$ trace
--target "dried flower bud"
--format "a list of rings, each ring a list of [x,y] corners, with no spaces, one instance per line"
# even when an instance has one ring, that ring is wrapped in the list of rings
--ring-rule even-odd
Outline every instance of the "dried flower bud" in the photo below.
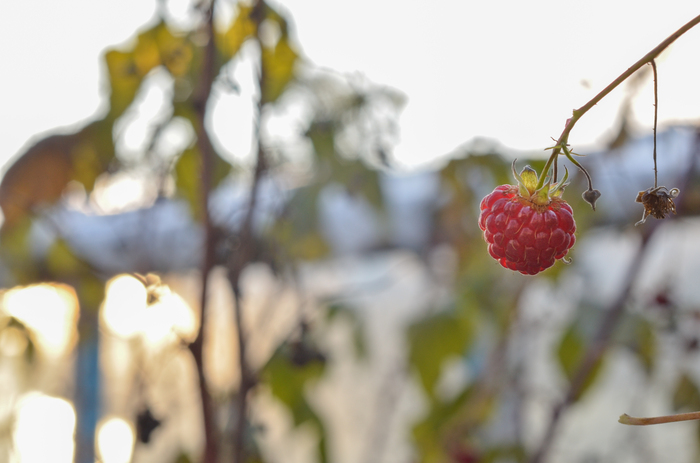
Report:
[[[673,200],[680,193],[680,189],[674,188],[669,191],[667,187],[650,188],[645,191],[640,191],[635,202],[640,202],[644,207],[643,218],[634,225],[639,225],[645,222],[648,216],[653,216],[654,218],[661,219],[665,218],[668,213],[676,213],[675,204]]]
[[[600,191],[595,189],[589,189],[582,194],[582,198],[588,203],[589,203],[594,211],[595,211],[595,204],[597,200],[601,195]]]

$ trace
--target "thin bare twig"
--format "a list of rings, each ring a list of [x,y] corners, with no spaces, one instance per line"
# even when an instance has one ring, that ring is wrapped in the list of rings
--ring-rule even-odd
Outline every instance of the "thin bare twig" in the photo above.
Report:
[[[654,173],[654,188],[658,188],[658,180],[657,157],[657,131],[658,109],[658,80],[657,69],[656,64],[654,58],[650,62],[652,69],[653,75],[654,97],[654,111],[653,134],[653,151]]]
[[[700,22],[700,15],[694,18],[676,31],[645,55],[641,58],[583,106],[574,110],[571,118],[567,120],[565,128],[556,142],[552,154],[546,164],[541,176],[544,179],[553,162],[556,162],[561,151],[567,145],[570,132],[580,118],[613,90],[643,66],[648,63],[652,62],[655,58],[677,39]],[[579,167],[586,173],[582,166]],[[589,185],[589,191],[593,190]],[[538,184],[538,188],[542,186]]]
[[[552,415],[541,443],[529,461],[533,463],[540,463],[544,461],[550,449],[560,422],[561,417],[580,394],[585,383],[609,347],[612,336],[620,321],[627,301],[642,264],[650,238],[659,225],[656,221],[653,226],[646,229],[642,235],[642,241],[626,273],[626,278],[621,290],[617,297],[606,311],[606,315],[600,326],[594,341],[586,352],[582,362],[572,379],[564,398],[552,411]]]
[[[197,144],[202,160],[202,168],[200,178],[200,207],[205,234],[201,270],[200,321],[199,330],[195,339],[189,346],[195,361],[198,374],[204,426],[205,440],[203,463],[216,463],[218,459],[218,434],[214,417],[214,404],[207,387],[203,362],[203,351],[204,331],[206,323],[207,289],[209,276],[215,261],[216,236],[209,212],[209,197],[212,186],[214,151],[205,127],[206,108],[215,76],[215,49],[213,20],[215,0],[211,0],[205,12],[206,16],[206,29],[209,39],[205,49],[199,85],[193,98],[193,104],[196,115],[196,124]]]
[[[539,447],[531,458],[529,463],[541,463],[545,460],[550,448],[561,417],[579,394],[584,383],[608,348],[611,338],[622,316],[625,304],[638,274],[650,239],[661,222],[656,222],[642,233],[642,242],[629,268],[623,288],[618,297],[609,308],[593,344],[586,353],[583,361],[572,381],[565,397],[552,411],[552,417]],[[700,127],[696,132],[694,144],[694,151],[688,167],[679,181],[682,187],[687,187],[695,172],[697,163],[700,158]],[[685,206],[682,201],[677,208],[680,214]]]
[[[645,418],[632,417],[626,414],[621,415],[619,419],[620,423],[628,425],[644,426],[649,425],[669,423],[696,420],[700,420],[700,412],[688,412],[690,413],[685,413],[653,417],[643,417]]]
[[[257,104],[257,111],[254,137],[257,143],[256,163],[253,176],[247,212],[239,233],[239,246],[238,251],[231,254],[228,264],[228,271],[227,276],[235,298],[234,314],[238,338],[239,356],[240,382],[238,394],[238,415],[233,437],[233,463],[244,463],[246,456],[244,445],[248,411],[248,394],[255,384],[255,377],[248,363],[247,356],[247,334],[245,330],[242,309],[243,296],[240,287],[240,277],[245,267],[254,260],[256,253],[256,240],[254,235],[253,226],[261,181],[267,168],[266,154],[261,139],[261,130],[263,107],[263,94],[265,86],[265,71],[262,58],[262,43],[259,36],[260,24],[264,18],[266,5],[264,0],[257,0],[250,17],[256,21],[258,34],[257,39],[261,51],[258,79],[258,83],[260,95]]]

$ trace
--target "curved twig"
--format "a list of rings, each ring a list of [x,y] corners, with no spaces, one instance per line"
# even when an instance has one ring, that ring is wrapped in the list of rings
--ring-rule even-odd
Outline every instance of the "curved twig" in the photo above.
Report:
[[[700,14],[676,31],[636,62],[600,92],[589,101],[578,109],[574,109],[572,117],[568,119],[565,128],[557,140],[550,158],[545,169],[549,169],[552,163],[556,160],[562,149],[567,144],[569,135],[574,126],[581,117],[613,90],[643,66],[651,62],[672,43],[681,36],[700,22]],[[546,174],[547,170],[542,173]]]

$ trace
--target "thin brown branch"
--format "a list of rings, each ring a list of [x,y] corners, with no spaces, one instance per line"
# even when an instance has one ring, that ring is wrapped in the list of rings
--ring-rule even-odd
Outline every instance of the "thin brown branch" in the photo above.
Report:
[[[573,112],[573,116],[567,124],[558,141],[558,145],[567,140],[570,132],[573,128],[575,124],[583,115],[623,82],[643,66],[656,58],[670,45],[681,36],[700,22],[700,14],[676,31],[645,55],[641,58],[583,106]]]
[[[263,95],[265,80],[265,74],[262,57],[262,44],[258,35],[257,39],[261,54],[259,65],[258,84],[260,95],[258,99],[254,137],[257,143],[256,162],[251,187],[247,211],[240,230],[238,251],[231,254],[228,264],[228,279],[235,298],[234,314],[238,338],[239,356],[240,382],[238,394],[238,415],[237,423],[233,431],[233,463],[244,463],[246,458],[245,443],[245,435],[247,426],[248,404],[248,396],[256,381],[255,376],[248,363],[247,356],[247,334],[245,330],[242,303],[243,297],[240,287],[240,277],[245,267],[255,259],[257,247],[253,226],[258,199],[261,180],[266,172],[267,166],[266,156],[261,139],[261,128],[263,108]],[[251,15],[257,23],[257,30],[260,31],[260,24],[264,18],[266,6],[264,0],[258,0]]]
[[[205,127],[206,108],[215,76],[215,49],[213,20],[214,12],[214,0],[206,8],[206,29],[209,39],[204,51],[204,58],[198,87],[193,97],[193,104],[196,114],[196,123],[197,145],[201,155],[202,167],[200,178],[200,206],[202,222],[205,231],[201,269],[200,322],[197,337],[189,346],[195,361],[198,374],[204,426],[205,440],[203,463],[216,463],[218,459],[218,433],[214,413],[214,405],[206,383],[203,361],[203,350],[204,332],[206,321],[208,295],[207,291],[209,276],[215,262],[215,234],[209,211],[209,198],[212,185],[214,158],[213,148]]]
[[[658,77],[656,64],[654,58],[650,62],[652,67],[653,77],[654,99],[654,111],[653,134],[653,151],[654,173],[654,188],[658,188],[658,180],[657,157],[657,132],[658,110]]]
[[[578,120],[595,105],[643,66],[651,62],[676,40],[700,22],[700,14],[676,31],[636,62],[600,92],[589,101],[578,109],[575,109],[571,118],[567,120],[566,126],[558,139],[545,169],[542,173],[542,177],[545,177],[548,170],[554,160],[556,160],[562,149],[568,142],[569,135]]]
[[[700,420],[700,412],[688,412],[690,413],[685,413],[653,417],[645,417],[641,418],[637,417],[632,417],[626,414],[620,415],[619,422],[622,424],[640,426],[687,421]]]
[[[553,408],[551,417],[543,438],[539,446],[530,459],[530,463],[541,463],[545,461],[552,444],[562,416],[574,402],[580,394],[585,383],[609,347],[611,339],[622,317],[626,303],[632,290],[633,285],[639,272],[651,237],[658,226],[658,222],[651,227],[647,228],[642,235],[642,241],[626,273],[626,279],[619,294],[606,311],[606,315],[600,326],[597,334],[593,342],[586,352],[582,362],[572,379],[563,400]]]
[[[560,421],[561,417],[579,394],[584,383],[608,348],[611,338],[621,318],[626,303],[637,275],[641,268],[641,264],[651,237],[661,222],[656,222],[644,231],[641,244],[629,268],[626,280],[618,297],[608,309],[607,314],[600,327],[595,341],[585,354],[584,359],[573,379],[565,397],[552,411],[552,416],[541,444],[530,459],[529,463],[540,463],[544,462],[551,446]],[[688,166],[679,182],[682,187],[687,187],[693,177],[700,154],[700,127],[696,132],[694,151]],[[679,214],[684,208],[682,201],[678,208]]]

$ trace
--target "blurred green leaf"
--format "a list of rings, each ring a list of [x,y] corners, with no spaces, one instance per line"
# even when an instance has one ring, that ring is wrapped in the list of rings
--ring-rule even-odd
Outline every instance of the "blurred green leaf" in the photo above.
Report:
[[[124,113],[124,112],[132,103],[137,93],[143,78],[136,63],[133,51],[110,50],[106,52],[105,57],[108,73],[111,93],[110,94],[110,114],[114,120]]]
[[[196,145],[185,150],[180,156],[175,166],[176,184],[179,194],[187,200],[190,205],[194,217],[199,220],[202,216],[201,205],[201,185],[202,161],[200,152]],[[213,153],[214,163],[212,181],[212,188],[218,186],[221,181],[228,176],[231,171],[232,167],[229,163],[222,159],[218,154]]]
[[[525,449],[522,445],[505,445],[503,446],[493,447],[484,452],[481,456],[479,463],[487,463],[508,461],[519,462],[523,462],[527,461],[527,453]]]
[[[657,351],[657,347],[655,331],[653,325],[643,317],[635,315],[628,315],[623,320],[617,332],[617,339],[619,343],[625,346],[635,353],[647,374],[651,374],[653,369]]]
[[[336,125],[329,122],[314,122],[306,132],[306,136],[310,139],[316,155],[317,171],[317,176],[322,179],[324,183],[336,182],[342,184],[349,195],[360,195],[378,210],[383,209],[383,196],[380,183],[379,172],[375,169],[368,167],[362,160],[345,158],[338,153],[335,146]]]
[[[48,271],[55,275],[74,275],[85,269],[85,264],[74,255],[72,250],[68,244],[62,239],[57,239],[51,246],[48,251],[46,258],[46,264]]]
[[[173,33],[167,26],[166,22],[162,22],[153,29],[151,33],[157,48],[160,63],[164,66],[173,77],[180,77],[188,73],[192,66],[195,53],[195,47],[187,36]]]
[[[107,66],[111,92],[110,97],[110,108],[109,119],[114,120],[123,114],[126,109],[131,105],[146,75],[152,70],[163,64],[174,77],[182,76],[189,71],[194,53],[194,47],[186,37],[174,34],[168,27],[166,23],[161,21],[149,29],[139,33],[137,39],[131,48],[120,50],[113,49],[106,52],[105,59]]]
[[[413,439],[421,457],[419,461],[422,463],[438,463],[446,460],[445,449],[441,442],[443,433],[448,423],[455,419],[466,402],[469,400],[473,393],[473,389],[468,388],[453,400],[447,403],[433,403],[427,416],[413,428]]]
[[[366,359],[368,352],[366,334],[363,320],[356,311],[351,308],[338,304],[334,304],[329,307],[327,311],[327,316],[329,320],[341,319],[345,322],[349,324],[353,335],[353,347],[358,358]]]
[[[689,411],[700,411],[700,392],[694,381],[684,372],[677,381],[673,395],[673,407],[674,411],[678,411],[682,410]]]
[[[420,321],[410,326],[407,334],[409,345],[409,361],[419,374],[421,382],[425,390],[431,398],[435,399],[435,386],[441,374],[444,361],[453,356],[462,356],[471,342],[475,327],[470,317],[453,313],[442,312]]]
[[[181,453],[174,461],[174,463],[192,463],[192,461],[187,454],[183,453]]]
[[[115,155],[113,140],[113,121],[107,118],[92,122],[75,134],[75,143],[71,151],[72,174],[70,179],[80,182],[88,192],[93,190],[96,179],[107,170]]]
[[[24,285],[35,282],[39,277],[38,270],[35,264],[33,255],[31,251],[29,235],[32,225],[32,220],[26,216],[10,227],[3,225],[0,243],[0,255],[4,264],[9,268],[14,278],[13,284]]]
[[[265,366],[261,374],[262,378],[270,388],[272,394],[289,408],[296,426],[307,421],[314,423],[320,434],[318,447],[320,462],[325,463],[329,462],[326,447],[326,432],[323,423],[310,406],[305,396],[307,385],[317,381],[322,375],[325,369],[325,361],[322,355],[305,342],[285,344],[279,348]]]
[[[275,223],[270,232],[272,237],[279,247],[277,257],[284,259],[316,260],[327,256],[330,249],[321,232],[318,217],[318,205],[319,185],[315,184],[295,190],[292,197],[285,207],[284,211]]]
[[[238,13],[228,29],[221,35],[217,39],[218,47],[225,60],[229,60],[236,55],[246,40],[256,35],[257,31],[257,25],[251,16],[253,10],[253,6],[247,6],[237,2]]]
[[[289,346],[282,346],[268,362],[263,371],[263,375],[273,395],[286,405],[292,413],[295,425],[298,425],[308,420],[318,421],[318,419],[305,398],[305,392],[307,384],[318,379],[324,371],[324,362],[313,359],[303,364],[293,361]]]
[[[96,313],[104,299],[105,295],[105,282],[96,275],[90,269],[85,269],[79,277],[71,281],[72,286],[74,287],[80,302],[80,306],[82,310],[89,310]]]
[[[262,54],[263,77],[262,102],[267,103],[273,102],[279,98],[294,77],[295,73],[295,65],[299,57],[299,55],[289,41],[289,36],[285,34],[278,41],[276,45],[272,48],[263,47]]]
[[[419,462],[424,463],[442,463],[446,461],[452,461],[454,445],[446,440],[458,436],[468,438],[470,429],[476,429],[490,418],[497,404],[495,395],[489,394],[484,394],[484,389],[473,384],[452,400],[445,403],[433,402],[427,416],[413,428],[413,438],[420,455]]]
[[[577,374],[586,354],[587,344],[584,338],[579,332],[577,323],[572,323],[564,333],[559,343],[557,350],[557,356],[561,367],[567,379],[571,382]],[[602,358],[595,364],[590,373],[585,379],[578,389],[578,394],[574,397],[574,401],[580,399],[589,389],[592,386],[599,375],[604,357],[600,357]]]

